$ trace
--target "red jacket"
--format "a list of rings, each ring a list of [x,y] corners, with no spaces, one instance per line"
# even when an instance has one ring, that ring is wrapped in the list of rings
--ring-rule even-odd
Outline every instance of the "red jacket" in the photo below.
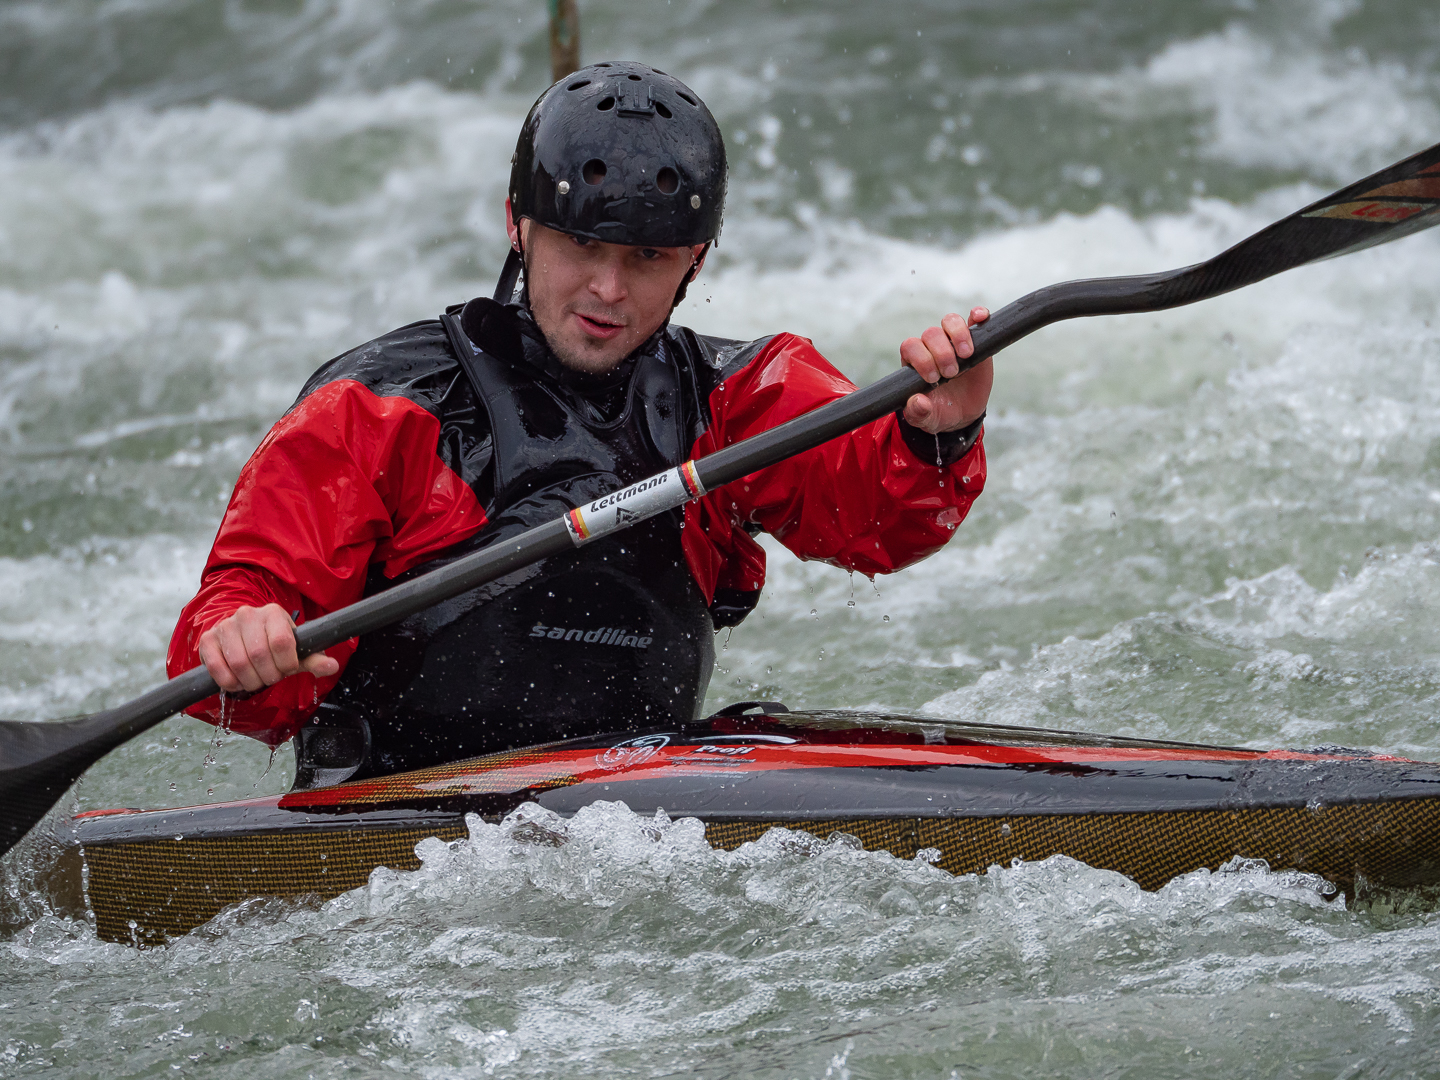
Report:
[[[200,591],[181,613],[166,660],[171,677],[198,665],[200,634],[240,607],[277,603],[301,623],[361,600],[372,567],[392,579],[486,527],[482,478],[460,476],[451,447],[464,435],[436,402],[437,390],[387,384],[378,391],[362,379],[341,378],[316,384],[271,430],[243,468],[203,573]],[[759,525],[797,555],[869,575],[892,572],[932,554],[947,541],[983,488],[987,468],[980,440],[955,463],[941,468],[914,452],[893,415],[715,491],[686,506],[683,546],[689,569],[707,600],[719,589],[758,591],[765,579],[765,553],[742,526]],[[715,387],[708,397],[709,424],[689,453],[697,458],[823,405],[855,389],[805,338],[781,333],[760,347],[752,361]],[[301,673],[245,700],[228,702],[224,721],[230,729],[278,746],[302,725],[337,681]],[[222,720],[218,696],[191,708],[190,714],[216,724]],[[356,647],[353,640],[327,650],[344,666]]]

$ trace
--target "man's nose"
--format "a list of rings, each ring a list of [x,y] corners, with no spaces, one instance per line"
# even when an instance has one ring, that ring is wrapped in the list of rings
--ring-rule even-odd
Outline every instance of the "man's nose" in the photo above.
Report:
[[[621,302],[627,297],[628,293],[622,268],[617,260],[608,260],[597,268],[591,280],[590,290],[601,302],[612,306]]]

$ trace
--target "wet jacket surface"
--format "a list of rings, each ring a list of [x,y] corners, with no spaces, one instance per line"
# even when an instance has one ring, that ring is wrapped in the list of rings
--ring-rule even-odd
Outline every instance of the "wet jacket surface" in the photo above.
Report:
[[[180,615],[166,663],[172,676],[198,664],[199,635],[240,606],[278,603],[301,623],[554,516],[604,492],[777,425],[854,390],[807,340],[786,333],[745,343],[706,337],[668,325],[606,378],[564,369],[523,312],[478,299],[441,317],[401,328],[332,360],[315,374],[243,468],[203,574],[201,590]],[[384,772],[584,733],[689,719],[700,705],[713,661],[712,628],[743,618],[764,582],[765,557],[750,533],[764,529],[797,555],[868,574],[890,573],[942,547],[984,485],[984,450],[925,435],[891,416],[739,481],[672,512],[481,588],[397,625],[332,648],[342,673],[320,681],[304,673],[225,707],[225,724],[274,746],[291,737],[323,701],[359,711],[376,731],[376,765]],[[189,710],[212,723],[222,721],[218,697]]]

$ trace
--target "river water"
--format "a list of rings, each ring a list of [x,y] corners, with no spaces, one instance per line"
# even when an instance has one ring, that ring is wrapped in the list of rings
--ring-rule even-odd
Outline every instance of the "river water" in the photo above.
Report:
[[[781,1078],[1092,1076],[1440,1077],[1440,902],[1422,893],[1327,901],[1315,880],[1249,865],[1187,876],[1150,895],[1123,878],[1059,858],[961,879],[888,856],[770,839],[728,855],[708,849],[695,822],[650,822],[610,804],[581,813],[559,849],[518,843],[490,825],[453,850],[427,841],[418,873],[377,872],[369,886],[319,907],[277,904],[233,911],[180,941],[145,952],[97,941],[85,918],[52,908],[33,882],[44,857],[23,849],[5,861],[0,917],[0,1076],[755,1076]],[[153,684],[240,465],[317,364],[358,342],[490,289],[504,252],[501,205],[516,128],[548,74],[540,0],[5,0],[0,5],[0,716],[40,720],[114,705]],[[758,614],[723,639],[709,703],[748,698],[1264,747],[1335,743],[1440,759],[1440,236],[1425,234],[1171,313],[1059,324],[1002,355],[987,432],[990,485],[947,549],[916,568],[873,584],[770,547],[771,578]],[[1201,260],[1328,191],[1440,139],[1440,22],[1428,0],[820,2],[597,0],[581,4],[585,58],[636,57],[681,76],[719,117],[732,153],[730,208],[721,244],[678,320],[728,337],[801,332],[861,383],[894,366],[898,341],[949,310],[1003,302],[1063,278],[1161,270]],[[94,767],[65,808],[175,805],[285,790],[289,757],[174,719]]]

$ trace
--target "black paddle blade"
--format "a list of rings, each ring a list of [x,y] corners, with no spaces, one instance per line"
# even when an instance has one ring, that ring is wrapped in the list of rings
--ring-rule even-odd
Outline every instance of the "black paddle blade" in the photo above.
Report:
[[[116,733],[114,718],[106,712],[64,721],[54,722],[7,721],[0,725],[0,854],[12,847],[49,812],[67,789],[104,753],[125,740],[113,737]]]
[[[84,716],[56,722],[0,721],[0,856],[11,848],[48,813],[69,787],[97,760],[138,734],[183,709],[215,693],[217,688],[204,668],[197,668],[114,708]]]
[[[1195,299],[1220,294],[1305,264],[1389,242],[1440,223],[1440,143],[1328,196],[1265,229],[1195,269]]]

